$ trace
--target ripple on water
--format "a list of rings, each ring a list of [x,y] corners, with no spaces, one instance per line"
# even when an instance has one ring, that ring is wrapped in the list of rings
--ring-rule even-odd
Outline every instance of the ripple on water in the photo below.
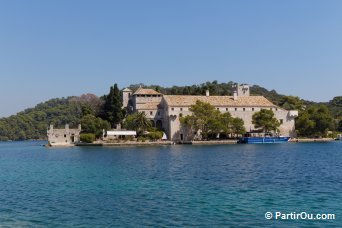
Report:
[[[305,211],[312,213],[334,213],[341,216],[342,197],[340,192],[342,186],[341,143],[265,145],[176,146],[158,147],[89,148],[65,148],[53,149],[41,147],[42,142],[14,142],[12,143],[0,143],[0,224],[6,226],[29,226],[40,227],[52,226],[127,226],[131,227],[142,226],[211,226],[215,227],[238,226],[299,226],[310,227],[326,225],[342,226],[341,220],[319,222],[315,221],[284,221],[266,220],[263,215],[268,211],[298,212]]]

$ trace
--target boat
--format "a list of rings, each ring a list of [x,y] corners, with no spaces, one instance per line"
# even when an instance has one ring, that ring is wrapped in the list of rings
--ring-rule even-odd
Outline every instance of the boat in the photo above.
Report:
[[[248,132],[242,137],[240,137],[238,143],[249,144],[262,144],[281,143],[285,143],[289,141],[290,137],[278,135],[274,136],[272,133],[252,132]]]

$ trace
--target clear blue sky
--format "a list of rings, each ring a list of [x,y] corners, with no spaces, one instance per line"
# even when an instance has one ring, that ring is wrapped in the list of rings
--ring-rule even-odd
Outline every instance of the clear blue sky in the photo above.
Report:
[[[121,88],[133,83],[158,84],[165,86],[198,84],[207,81],[217,80],[221,82],[235,81],[242,83],[257,84],[283,94],[300,96],[305,99],[317,101],[327,101],[338,95],[342,95],[342,1],[289,0],[279,1],[256,1],[252,0],[220,1],[181,0],[177,1],[129,1],[102,1],[67,0],[49,1],[1,0],[0,5],[0,116],[7,116],[51,98],[90,93],[101,95],[107,93],[111,85],[117,82]]]

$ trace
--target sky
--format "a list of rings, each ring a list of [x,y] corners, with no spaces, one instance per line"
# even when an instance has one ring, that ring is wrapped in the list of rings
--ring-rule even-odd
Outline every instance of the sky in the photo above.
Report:
[[[292,0],[281,1],[251,0],[222,1],[184,0],[165,1],[139,0],[106,1],[68,0],[49,1],[39,0],[0,0],[0,117],[8,116],[52,98],[92,93],[98,95],[107,94],[111,85],[117,82],[120,88],[136,83],[157,84],[164,86],[199,84],[208,81],[233,82],[256,84],[282,94],[298,96],[304,99],[316,101],[329,101],[335,96],[342,96],[342,1]]]

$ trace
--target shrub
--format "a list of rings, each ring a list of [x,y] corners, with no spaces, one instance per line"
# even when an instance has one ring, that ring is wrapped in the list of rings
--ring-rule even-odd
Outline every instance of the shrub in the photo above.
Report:
[[[95,140],[95,134],[89,133],[84,133],[80,135],[80,138],[81,142],[90,143],[94,142]]]
[[[158,140],[162,138],[163,136],[163,132],[159,131],[154,131],[150,132],[147,136],[150,140]]]
[[[144,142],[146,141],[146,138],[142,136],[139,136],[137,139],[138,143],[139,141]]]

